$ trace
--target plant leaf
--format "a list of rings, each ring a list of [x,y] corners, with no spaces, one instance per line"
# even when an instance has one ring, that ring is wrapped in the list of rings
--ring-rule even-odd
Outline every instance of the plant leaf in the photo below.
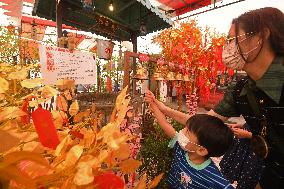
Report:
[[[11,135],[9,135],[11,134],[5,131],[1,130],[0,131],[0,153],[2,153],[18,145],[19,145],[20,141],[20,139]]]
[[[83,119],[88,117],[90,115],[91,111],[92,110],[88,109],[83,112],[81,112],[75,115],[73,120],[75,123],[79,122]]]
[[[79,110],[79,105],[76,99],[70,106],[69,111],[70,115],[73,116],[77,114]]]
[[[92,181],[93,183],[94,178],[93,171],[92,172],[92,167],[86,162],[80,162],[77,167],[77,171],[74,177],[74,183],[79,186],[90,184]]]
[[[0,78],[0,93],[4,93],[9,89],[9,85],[8,81],[1,77]]]
[[[14,151],[16,152],[12,152],[4,156],[3,162],[4,166],[10,166],[11,164],[15,164],[19,162],[20,161],[25,160],[29,160],[45,166],[49,166],[46,159],[43,158],[40,154],[32,152],[24,151]]]
[[[114,157],[120,160],[124,160],[128,158],[129,158],[129,157],[131,153],[131,151],[128,144],[126,143],[124,143],[120,145],[118,151],[117,149],[114,153]]]
[[[66,156],[66,160],[65,161],[68,167],[69,166],[74,165],[80,157],[82,155],[83,151],[83,147],[78,145],[76,145],[72,147],[69,151]]]
[[[39,86],[43,84],[42,83],[43,79],[41,78],[37,78],[33,79],[26,79],[22,81],[21,82],[21,86],[27,88],[34,88]]]
[[[56,101],[56,105],[59,110],[67,112],[65,111],[67,111],[67,107],[68,107],[67,103],[64,97],[62,96],[57,96]]]
[[[122,172],[126,174],[134,173],[140,166],[142,164],[141,161],[139,161],[131,158],[126,160],[125,160],[120,163],[119,166]]]
[[[5,169],[0,169],[0,178],[4,180],[14,180],[18,185],[19,183],[22,187],[24,186],[26,188],[34,189],[36,188],[36,184],[35,183],[31,178],[27,177],[27,175],[22,173],[16,166],[17,165],[15,165],[11,166],[5,167]]]
[[[54,89],[54,88],[47,85],[48,86],[46,86],[38,90],[41,91],[41,96],[45,98],[49,98],[55,96],[59,93],[58,90]]]
[[[8,76],[8,79],[15,80],[23,80],[27,78],[28,74],[28,73],[27,69],[22,69],[22,70],[10,73]]]
[[[126,98],[128,86],[127,86],[120,92],[121,93],[117,96],[115,105],[117,110],[119,111],[120,107],[121,104],[124,99]]]
[[[17,107],[4,107],[0,113],[0,122],[6,120],[6,119],[10,119],[22,116],[27,115],[26,113]]]
[[[142,178],[139,182],[135,188],[136,189],[146,189],[146,183],[147,177],[146,172],[142,177]]]
[[[162,178],[164,174],[165,173],[162,173],[157,176],[149,183],[148,188],[149,189],[155,188],[159,183]]]

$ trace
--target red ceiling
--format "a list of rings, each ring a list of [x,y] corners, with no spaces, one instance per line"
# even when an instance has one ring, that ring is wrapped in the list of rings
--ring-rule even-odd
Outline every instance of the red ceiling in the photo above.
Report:
[[[157,0],[161,3],[169,7],[170,7],[175,10],[176,14],[176,15],[180,15],[185,13],[202,7],[207,6],[211,4],[211,0]]]

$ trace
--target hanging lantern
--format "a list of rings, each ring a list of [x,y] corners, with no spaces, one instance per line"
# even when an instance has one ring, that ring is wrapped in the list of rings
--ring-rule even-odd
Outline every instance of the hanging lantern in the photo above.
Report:
[[[167,80],[171,80],[169,81],[175,80],[175,76],[174,72],[170,72],[172,71],[168,72],[167,77],[166,75]]]
[[[190,79],[189,75],[184,75],[183,80],[187,82],[188,81],[190,81]]]
[[[176,80],[180,81],[183,80],[183,75],[180,73],[179,72],[176,76]]]
[[[159,81],[164,80],[163,76],[161,71],[156,71],[153,76],[154,78],[154,80]]]
[[[147,80],[148,79],[147,75],[147,71],[144,69],[146,68],[140,67],[137,71],[136,75],[133,77],[134,79],[143,80]]]

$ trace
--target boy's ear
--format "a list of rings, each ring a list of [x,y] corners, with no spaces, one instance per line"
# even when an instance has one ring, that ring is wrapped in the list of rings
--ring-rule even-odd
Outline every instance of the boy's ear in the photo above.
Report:
[[[202,147],[198,148],[199,149],[195,152],[199,155],[202,156],[204,156],[204,157],[208,155],[208,150],[206,148]]]

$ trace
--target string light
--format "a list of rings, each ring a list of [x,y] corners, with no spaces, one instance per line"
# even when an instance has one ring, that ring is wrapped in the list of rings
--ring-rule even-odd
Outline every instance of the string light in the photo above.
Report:
[[[110,11],[114,11],[113,1],[111,0],[108,8],[109,8]]]

